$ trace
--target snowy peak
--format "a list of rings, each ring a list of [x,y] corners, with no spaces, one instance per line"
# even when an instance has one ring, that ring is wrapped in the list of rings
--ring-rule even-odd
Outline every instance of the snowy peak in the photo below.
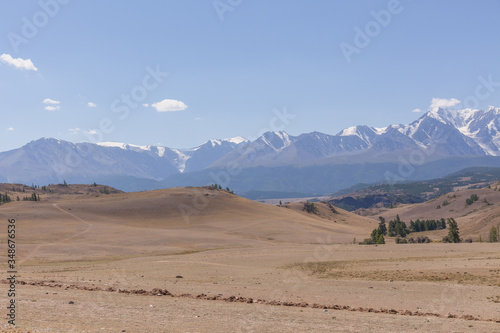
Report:
[[[226,143],[237,145],[248,142],[248,140],[240,136],[224,139],[213,139],[209,140],[202,145],[198,147],[208,144],[213,147],[222,145]],[[195,149],[199,147],[193,148]]]
[[[351,126],[353,127],[349,127],[341,131],[338,135],[341,136],[345,136],[358,135],[357,131],[357,127],[359,126]]]
[[[50,138],[45,137],[40,139],[31,141],[25,146],[30,147],[49,146],[60,145],[75,145],[72,143],[67,141],[51,138]]]
[[[250,142],[248,140],[240,136],[236,136],[238,137],[235,137],[227,139],[224,139],[221,141],[225,141],[239,145],[239,144],[244,143]]]
[[[151,150],[151,146],[142,146],[117,142],[100,142],[96,144],[103,147],[118,148],[125,150],[142,150],[147,151]]]
[[[203,170],[211,164],[223,156],[232,151],[241,145],[250,141],[240,136],[237,137],[222,139],[212,139],[207,141],[201,145],[190,149],[178,149],[174,150],[178,153],[178,157],[176,160],[180,172],[186,172]]]
[[[201,170],[238,146],[249,141],[244,138],[240,136],[226,139],[212,139],[199,146],[188,149],[178,149],[161,146],[143,146],[118,142],[103,142],[97,143],[98,146],[106,148],[118,148],[125,151],[144,152],[170,161],[180,173],[191,171]]]
[[[161,158],[173,150],[167,147],[159,146],[145,146],[115,142],[100,142],[96,144],[101,147],[108,148],[117,148],[128,151],[141,152],[147,152],[153,155],[155,155]]]
[[[341,131],[335,136],[346,138],[358,138],[367,144],[367,148],[377,151],[384,150],[411,148],[413,146],[427,148],[437,142],[447,141],[440,152],[449,155],[487,155],[500,156],[500,108],[490,107],[486,111],[479,109],[468,109],[458,110],[439,108],[431,110],[415,121],[408,125],[393,125],[383,128],[374,128],[366,126],[352,126]]]
[[[378,135],[380,135],[379,133],[383,134],[383,131],[379,131],[373,128],[363,125],[359,125],[357,126],[353,126],[345,129],[341,131],[338,135],[339,136],[356,136],[369,145],[372,143],[374,138]]]
[[[431,110],[425,114],[419,119],[408,126],[405,133],[421,146],[427,146],[431,141],[444,140],[448,143],[447,153],[451,154],[466,155],[485,155],[500,156],[500,142],[495,140],[496,137],[500,113],[497,108],[491,107],[486,111],[479,109],[467,109],[457,110],[440,108]]]
[[[429,111],[425,116],[431,117],[446,124],[450,124],[458,128],[464,126],[471,121],[476,118],[481,116],[484,112],[483,110],[475,109],[468,109],[456,110],[439,108],[434,110]]]
[[[273,150],[277,152],[291,145],[292,141],[293,138],[289,136],[286,132],[282,131],[277,132],[273,132],[269,131],[269,132],[264,133],[258,140]]]

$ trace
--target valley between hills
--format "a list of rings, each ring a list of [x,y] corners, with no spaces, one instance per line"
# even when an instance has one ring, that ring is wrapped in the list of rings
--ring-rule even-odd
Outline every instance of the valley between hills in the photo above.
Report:
[[[316,202],[314,214],[304,211],[304,202],[271,205],[252,201],[213,187],[187,187],[150,191],[125,193],[103,185],[52,185],[34,190],[26,185],[3,184],[0,189],[14,200],[0,205],[1,228],[7,230],[8,219],[16,219],[17,266],[17,328],[6,332],[206,332],[220,331],[249,332],[293,332],[310,330],[316,332],[445,332],[456,331],[497,332],[500,326],[500,249],[497,243],[478,242],[478,236],[486,241],[489,228],[500,221],[500,192],[493,186],[450,193],[427,202],[376,211],[371,216],[360,216],[323,202]],[[383,245],[358,245],[379,225],[378,215],[390,220],[397,214],[405,221],[418,218],[456,218],[462,239],[473,238],[473,243],[440,243],[446,229],[412,234],[428,236],[433,242],[426,244],[397,244],[389,236]],[[480,198],[471,205],[464,205],[464,199],[474,193]],[[40,193],[40,201],[21,200],[33,192]],[[8,302],[7,295],[2,293],[2,303]],[[4,250],[8,240],[0,239]]]

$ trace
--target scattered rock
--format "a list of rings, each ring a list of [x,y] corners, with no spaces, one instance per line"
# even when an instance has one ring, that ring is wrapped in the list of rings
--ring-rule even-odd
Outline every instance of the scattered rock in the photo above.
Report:
[[[427,312],[422,312],[420,308],[413,312],[409,310],[382,309],[356,307],[354,308],[344,305],[333,305],[309,304],[305,302],[292,302],[272,300],[256,299],[239,296],[222,297],[221,293],[216,296],[209,296],[205,294],[193,295],[188,293],[178,294],[173,294],[165,289],[155,288],[149,291],[143,289],[135,290],[117,289],[110,287],[106,288],[84,286],[72,284],[68,285],[55,283],[55,281],[49,281],[50,283],[39,281],[28,282],[24,281],[18,281],[18,285],[24,285],[41,286],[45,287],[71,289],[93,291],[116,292],[131,295],[156,296],[170,296],[175,298],[174,301],[178,298],[184,298],[214,300],[228,302],[253,303],[273,305],[274,306],[284,306],[323,309],[325,313],[329,311],[327,309],[390,314],[395,314],[407,316],[418,316],[442,318],[459,319],[473,321],[486,321],[500,323],[500,319],[484,319],[479,316],[465,315],[467,314],[460,315],[449,313],[445,315]],[[9,283],[9,281],[0,281],[0,283]],[[69,304],[75,304],[74,301],[69,301]],[[153,309],[153,304],[149,306]],[[368,288],[373,289],[370,285]],[[51,294],[58,294],[56,292]]]
[[[183,278],[183,276],[179,275],[177,275],[176,278]]]

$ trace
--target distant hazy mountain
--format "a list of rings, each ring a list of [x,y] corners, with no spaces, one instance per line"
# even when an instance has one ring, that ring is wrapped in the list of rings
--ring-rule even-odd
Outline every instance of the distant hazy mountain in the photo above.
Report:
[[[181,150],[157,146],[142,146],[113,142],[105,142],[97,144],[85,143],[71,143],[66,141],[49,138],[43,138],[29,143],[18,149],[0,153],[0,181],[7,182],[33,183],[40,184],[57,183],[65,180],[73,182],[92,182],[104,179],[112,179],[119,182],[120,177],[135,178],[134,184],[138,183],[137,179],[147,179],[159,181],[173,174],[190,171],[200,170],[247,140],[238,137],[233,139],[217,140],[211,140],[201,146],[190,149]],[[163,187],[158,183],[157,187]]]
[[[424,179],[428,177],[439,177],[466,167],[479,166],[495,166],[500,157],[500,109],[491,107],[487,110],[458,110],[438,109],[428,112],[409,125],[393,125],[383,128],[376,128],[360,125],[347,128],[335,135],[315,132],[292,136],[284,132],[268,132],[252,142],[240,137],[218,140],[210,140],[199,146],[188,149],[177,149],[159,146],[139,146],[125,143],[105,142],[97,144],[85,143],[72,143],[54,139],[39,139],[17,149],[0,153],[0,181],[43,184],[67,181],[72,183],[101,181],[123,190],[140,190],[179,185],[203,185],[216,182],[225,183],[240,193],[248,191],[290,191],[314,193],[330,193],[360,182],[369,182],[383,181],[388,173],[401,174],[401,163],[411,163],[411,172],[406,172],[401,176],[406,179]]]
[[[0,173],[2,181],[12,182],[44,184],[61,182],[67,180],[73,183],[96,180],[103,177],[118,176],[132,176],[159,180],[178,172],[177,168],[170,158],[161,150],[142,150],[135,146],[128,146],[124,148],[102,146],[88,143],[80,143],[76,144],[56,139],[44,138],[29,143],[18,149],[0,153]]]

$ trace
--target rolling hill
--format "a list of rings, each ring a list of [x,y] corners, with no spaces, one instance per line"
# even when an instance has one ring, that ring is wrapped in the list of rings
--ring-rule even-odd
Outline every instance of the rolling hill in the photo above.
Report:
[[[497,226],[500,222],[500,181],[490,186],[479,189],[468,189],[446,194],[426,202],[412,205],[401,205],[395,208],[391,209],[384,208],[372,213],[372,217],[382,216],[388,220],[392,219],[399,215],[402,220],[408,223],[410,220],[423,219],[433,219],[453,217],[459,225],[461,237],[465,239],[470,237],[476,242],[480,235],[483,241],[488,240],[488,232],[492,226]],[[466,201],[472,195],[477,195],[479,199],[471,204],[467,204]],[[433,235],[443,236],[447,231],[440,231],[438,232],[433,232]]]
[[[243,247],[252,245],[281,243],[310,244],[326,237],[333,243],[350,243],[354,237],[362,237],[372,229],[373,221],[344,211],[338,213],[333,221],[330,216],[310,215],[298,210],[258,203],[221,190],[214,190],[207,188],[177,188],[144,192],[105,194],[84,192],[82,187],[79,194],[48,193],[40,195],[42,201],[14,201],[0,206],[0,218],[16,218],[24,251],[31,253],[30,258],[57,260],[64,258],[84,258],[131,255],[142,253],[154,254],[229,247]]]

